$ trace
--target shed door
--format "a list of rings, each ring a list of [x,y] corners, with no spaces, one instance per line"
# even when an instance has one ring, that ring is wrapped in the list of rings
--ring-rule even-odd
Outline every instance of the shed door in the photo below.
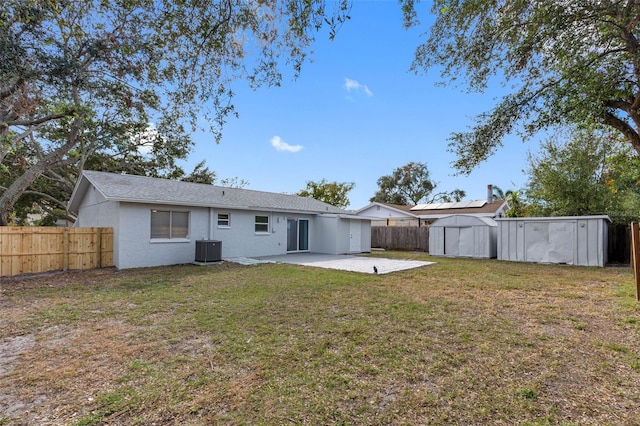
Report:
[[[462,227],[464,228],[459,228],[460,232],[459,239],[459,256],[464,257],[474,257],[475,253],[475,235],[473,227]]]
[[[475,236],[473,227],[445,227],[445,255],[465,257],[474,257],[475,253]]]
[[[552,263],[559,263],[574,264],[574,252],[576,248],[576,240],[575,236],[576,224],[575,222],[563,222],[555,223],[553,222],[549,224],[549,243],[550,247],[549,260]]]
[[[526,261],[546,263],[561,263],[572,264],[574,261],[575,239],[575,222],[529,222],[525,224],[525,233]]]
[[[458,256],[459,250],[460,228],[456,227],[444,227],[444,254],[451,256]]]

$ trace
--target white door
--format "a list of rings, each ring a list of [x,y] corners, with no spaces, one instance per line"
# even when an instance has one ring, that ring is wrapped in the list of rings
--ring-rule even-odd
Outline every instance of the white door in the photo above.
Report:
[[[555,223],[553,222],[549,224],[549,262],[556,263],[573,264],[574,260],[576,241],[575,237],[576,233],[576,222],[567,222]]]
[[[350,252],[361,252],[361,225],[360,221],[356,220],[350,220]]]
[[[459,249],[458,255],[462,257],[475,257],[475,245],[476,245],[474,227],[460,227],[459,230]]]
[[[460,228],[456,227],[444,227],[444,254],[450,256],[458,256],[459,252]]]
[[[572,264],[574,259],[575,237],[576,222],[566,222],[533,222],[525,223],[525,245],[526,249],[525,256],[525,261],[544,263],[561,263]]]

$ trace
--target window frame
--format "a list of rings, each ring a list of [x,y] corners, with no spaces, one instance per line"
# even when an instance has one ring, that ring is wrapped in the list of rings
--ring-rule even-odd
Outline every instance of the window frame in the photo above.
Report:
[[[219,212],[221,213],[217,213],[216,220],[218,229],[219,228],[230,228],[230,213],[228,212],[223,212],[225,213]],[[222,223],[221,224],[221,220],[220,215],[226,215],[226,220],[223,219],[222,221],[224,222],[226,221],[226,224]]]
[[[270,217],[269,215],[265,215],[255,214],[254,217],[254,233],[258,235],[266,235],[270,234],[270,228],[271,222]],[[258,221],[258,218],[266,218],[266,222]],[[266,227],[266,230],[261,230],[257,229],[260,227],[261,228]]]
[[[155,208],[150,209],[150,242],[190,242],[191,211],[187,210],[178,210],[166,209],[166,210]],[[153,217],[154,213],[169,213],[169,224],[155,224],[158,226],[166,226],[168,229],[168,236],[154,237],[154,224]],[[179,236],[174,236],[178,229],[183,229],[181,228],[177,228],[174,224],[174,214],[186,214],[186,233]]]

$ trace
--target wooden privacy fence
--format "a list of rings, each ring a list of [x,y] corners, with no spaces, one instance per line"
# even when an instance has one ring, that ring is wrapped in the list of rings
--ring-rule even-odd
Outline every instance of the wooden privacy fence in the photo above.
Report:
[[[390,226],[371,226],[371,247],[398,250],[412,250],[429,252],[429,234],[428,227]]]
[[[45,227],[0,227],[0,277],[57,270],[82,269],[90,269],[113,266],[113,228],[67,228]]]

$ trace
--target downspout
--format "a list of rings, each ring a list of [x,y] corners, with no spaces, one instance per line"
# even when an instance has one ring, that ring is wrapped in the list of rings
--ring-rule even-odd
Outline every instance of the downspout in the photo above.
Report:
[[[208,231],[208,239],[213,241],[214,237],[213,232],[214,226],[213,228],[214,220],[214,212],[213,208],[209,207],[209,212]]]

